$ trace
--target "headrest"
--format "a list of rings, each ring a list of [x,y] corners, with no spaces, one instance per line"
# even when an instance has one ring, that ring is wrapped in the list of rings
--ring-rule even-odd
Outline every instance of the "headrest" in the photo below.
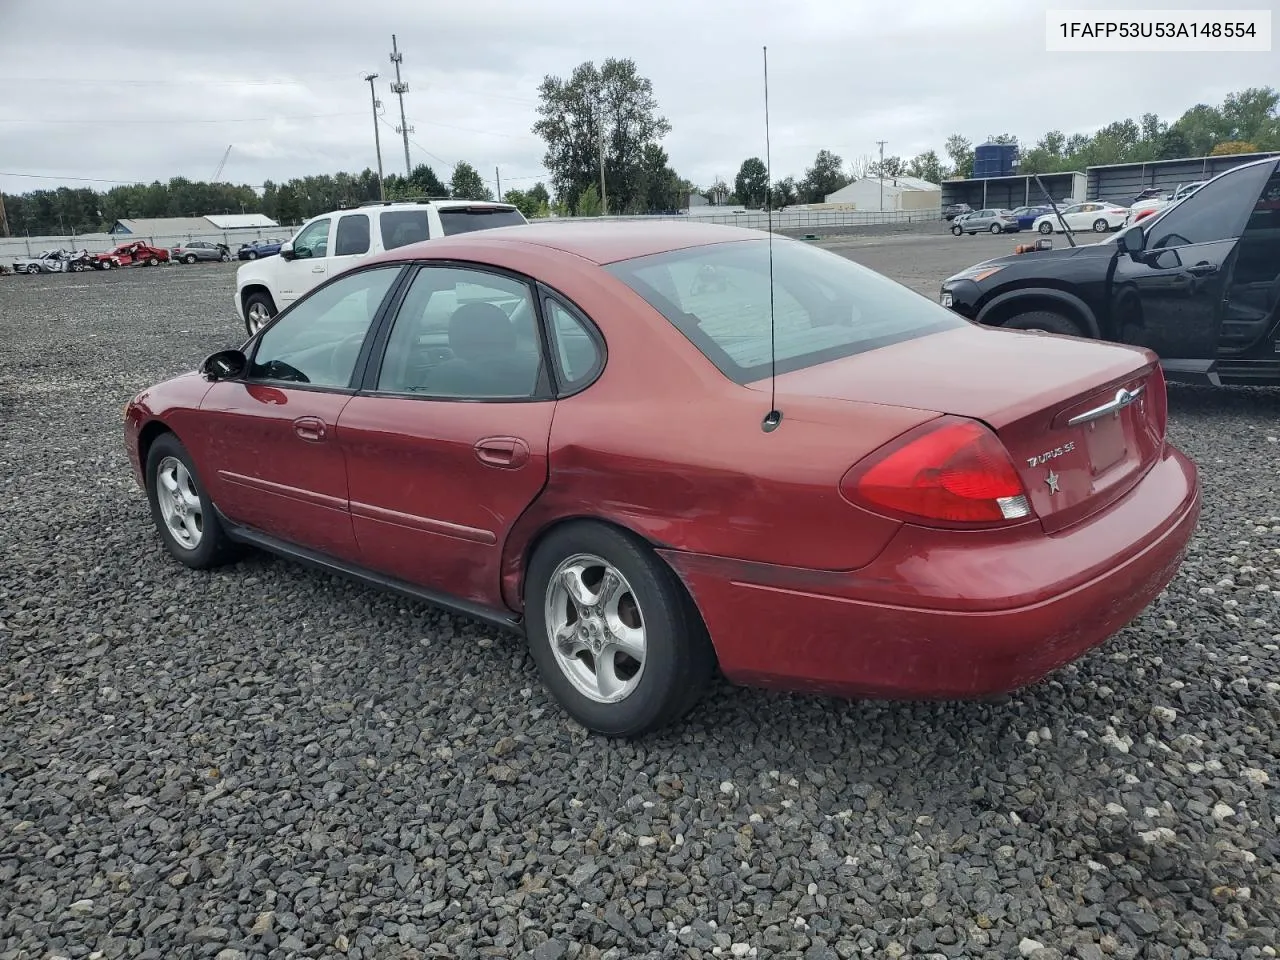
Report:
[[[515,353],[517,346],[515,330],[505,312],[498,307],[487,303],[475,303],[462,306],[453,313],[449,323],[449,344],[455,356],[465,360],[483,360]]]

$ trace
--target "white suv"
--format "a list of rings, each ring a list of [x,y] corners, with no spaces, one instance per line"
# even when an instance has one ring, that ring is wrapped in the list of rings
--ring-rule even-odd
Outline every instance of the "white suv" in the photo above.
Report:
[[[518,209],[508,204],[457,199],[432,199],[411,201],[371,201],[357,208],[332,212],[306,221],[292,239],[281,246],[279,255],[251,260],[237,270],[235,307],[250,336],[257,332],[266,322],[327,278],[362,258],[424,240],[483,229],[528,223]]]

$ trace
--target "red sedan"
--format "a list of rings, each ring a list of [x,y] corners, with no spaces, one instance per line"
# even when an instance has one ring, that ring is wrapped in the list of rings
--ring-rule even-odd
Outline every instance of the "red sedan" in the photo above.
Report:
[[[1174,576],[1200,512],[1196,467],[1166,441],[1165,386],[1154,355],[1139,348],[979,327],[882,276],[817,248],[753,231],[705,224],[530,224],[439,239],[369,259],[315,288],[238,349],[216,353],[194,372],[146,389],[127,406],[127,449],[167,549],[185,565],[206,569],[251,544],[401,591],[524,633],[549,691],[585,726],[610,735],[635,735],[675,720],[694,703],[716,666],[734,682],[869,698],[964,698],[1026,686],[1099,644],[1137,616]]]

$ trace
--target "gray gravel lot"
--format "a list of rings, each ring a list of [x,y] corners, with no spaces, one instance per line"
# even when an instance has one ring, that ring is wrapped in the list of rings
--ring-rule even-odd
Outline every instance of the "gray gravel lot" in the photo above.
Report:
[[[718,687],[680,727],[641,743],[611,743],[584,735],[548,700],[520,643],[485,626],[258,554],[213,574],[189,572],[165,555],[122,451],[121,405],[136,391],[241,338],[228,304],[235,264],[0,280],[0,959],[260,957],[806,957],[1260,958],[1280,948],[1277,647],[1280,642],[1280,393],[1172,390],[1171,435],[1201,466],[1206,499],[1201,529],[1179,578],[1139,621],[1083,660],[1001,704],[898,704],[845,702]],[[833,240],[831,246],[932,296],[946,273],[1011,248],[1012,237]]]

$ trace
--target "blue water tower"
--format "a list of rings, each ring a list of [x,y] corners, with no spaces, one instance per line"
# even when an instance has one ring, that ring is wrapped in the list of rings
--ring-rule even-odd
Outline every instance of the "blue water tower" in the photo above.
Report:
[[[978,146],[975,150],[973,178],[978,179],[1013,176],[1018,162],[1018,148],[1017,144],[985,143]]]

